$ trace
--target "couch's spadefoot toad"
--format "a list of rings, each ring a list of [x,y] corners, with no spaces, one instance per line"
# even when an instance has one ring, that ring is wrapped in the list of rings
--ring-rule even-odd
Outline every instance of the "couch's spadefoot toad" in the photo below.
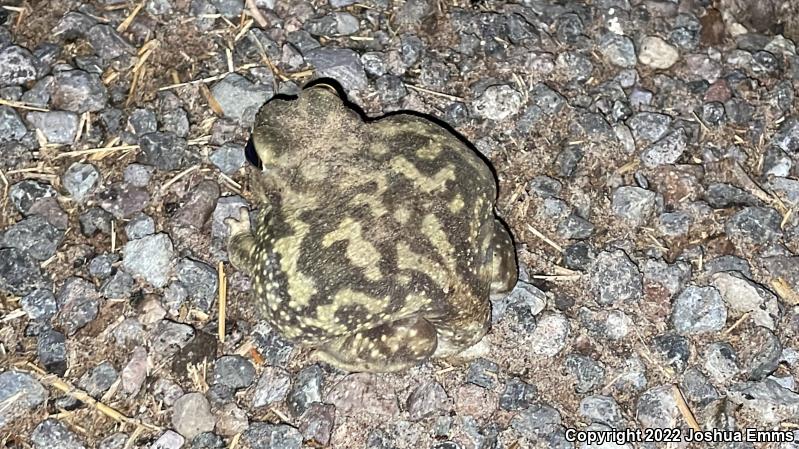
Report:
[[[257,114],[251,140],[264,171],[253,174],[252,184],[261,208],[252,228],[246,208],[238,219],[227,219],[231,237],[227,244],[232,264],[252,276],[254,301],[262,315],[284,336],[296,342],[317,347],[319,359],[346,371],[397,371],[429,358],[451,356],[478,342],[488,330],[490,319],[489,293],[511,290],[517,279],[516,253],[507,229],[493,214],[498,185],[488,165],[455,135],[431,121],[412,114],[396,114],[364,122],[358,113],[347,107],[331,87],[320,85],[304,90],[297,99],[272,99]]]

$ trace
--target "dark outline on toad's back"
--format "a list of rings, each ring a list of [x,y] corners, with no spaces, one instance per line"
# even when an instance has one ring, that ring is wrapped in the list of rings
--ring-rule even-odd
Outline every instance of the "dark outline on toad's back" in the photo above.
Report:
[[[398,371],[428,358],[452,356],[480,341],[490,323],[489,293],[510,291],[517,278],[516,256],[510,232],[494,213],[498,180],[489,162],[448,125],[421,114],[402,111],[367,120],[359,107],[348,102],[339,85],[323,79],[305,88],[297,97],[278,96],[265,104],[258,113],[247,150],[249,160],[265,169],[250,178],[258,201],[264,203],[252,229],[245,209],[237,220],[226,220],[231,229],[229,251],[231,263],[253,276],[253,291],[258,312],[284,336],[302,344],[318,347],[318,358],[347,371]]]

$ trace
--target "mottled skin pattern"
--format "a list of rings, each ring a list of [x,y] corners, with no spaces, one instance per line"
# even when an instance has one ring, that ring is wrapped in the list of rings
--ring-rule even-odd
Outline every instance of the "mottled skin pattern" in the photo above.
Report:
[[[366,123],[330,89],[319,86],[304,90],[296,100],[274,99],[259,111],[251,138],[264,170],[253,177],[253,187],[262,206],[252,231],[246,208],[238,220],[228,219],[231,235],[228,244],[231,263],[252,276],[255,302],[261,314],[284,336],[296,342],[316,347],[320,359],[346,371],[397,371],[429,358],[451,356],[478,342],[488,329],[490,318],[489,293],[509,291],[516,282],[517,268],[514,248],[506,227],[495,217],[496,181],[488,166],[474,152],[448,131],[426,119],[402,113]]]

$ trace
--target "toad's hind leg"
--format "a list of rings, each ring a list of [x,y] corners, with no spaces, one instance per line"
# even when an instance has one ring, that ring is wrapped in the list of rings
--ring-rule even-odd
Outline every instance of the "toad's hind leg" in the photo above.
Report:
[[[490,289],[491,293],[502,293],[507,292],[514,288],[518,277],[518,270],[515,247],[509,232],[505,224],[498,219],[495,219],[494,232],[492,239],[490,251],[492,251],[492,273]]]
[[[227,243],[228,255],[230,262],[237,268],[246,272],[253,266],[253,258],[256,257],[256,242],[251,230],[249,214],[247,208],[243,207],[239,209],[239,218],[232,217],[225,219],[224,223],[228,226],[229,234]]]
[[[436,330],[426,319],[413,317],[388,323],[335,339],[319,349],[316,355],[320,360],[346,371],[391,372],[401,370],[417,364],[430,357],[435,351],[437,343]]]

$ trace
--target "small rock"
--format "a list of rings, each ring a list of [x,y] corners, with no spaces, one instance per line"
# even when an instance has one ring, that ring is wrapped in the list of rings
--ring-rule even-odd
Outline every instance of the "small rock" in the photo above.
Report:
[[[672,334],[654,336],[653,340],[654,352],[663,364],[671,367],[679,373],[684,371],[691,355],[690,342],[686,337]]]
[[[300,419],[299,429],[302,434],[305,441],[311,442],[325,447],[329,444],[335,422],[335,406],[327,404],[321,404],[317,403],[311,405]]]
[[[67,368],[67,353],[64,334],[54,330],[48,330],[39,334],[37,341],[37,354],[40,364],[44,367],[47,372],[63,376]]]
[[[125,233],[130,241],[142,238],[148,235],[154,234],[155,230],[155,223],[151,216],[141,213],[134,216],[125,226]]]
[[[567,371],[576,378],[575,390],[580,394],[584,394],[592,391],[598,387],[602,386],[604,382],[605,370],[600,363],[589,357],[579,354],[573,353],[566,356],[565,364]]]
[[[244,146],[238,144],[226,143],[211,154],[210,161],[226,175],[232,175],[244,166],[246,162]]]
[[[295,428],[287,425],[279,425],[257,422],[251,424],[249,428],[242,434],[242,440],[253,449],[301,449],[303,438],[299,431]]]
[[[705,350],[703,358],[704,362],[703,366],[705,370],[714,382],[723,385],[741,372],[738,362],[737,355],[733,347],[729,343],[723,342],[717,342],[709,345]]]
[[[58,321],[63,328],[67,335],[72,336],[80,329],[95,319],[98,313],[102,299],[92,283],[76,276],[67,279],[59,292],[57,296],[57,303],[61,305],[58,317]]]
[[[203,394],[195,392],[186,394],[177,400],[174,405],[174,410],[171,421],[176,431],[186,438],[190,440],[200,433],[213,431],[215,424],[215,419],[210,410],[210,404]]]
[[[18,85],[22,85],[37,79],[38,67],[40,63],[28,50],[22,47],[13,45],[0,49],[0,87]]]
[[[581,400],[579,407],[579,412],[581,416],[586,418],[595,423],[600,423],[617,428],[623,428],[625,424],[625,420],[620,407],[614,398],[607,396],[596,395],[587,397]]]
[[[558,411],[547,404],[541,403],[534,403],[534,404],[518,413],[511,421],[511,427],[525,437],[534,441],[563,433],[562,424],[562,419]]]
[[[234,217],[237,218],[241,207],[248,207],[247,202],[241,197],[237,195],[233,195],[219,198],[212,215],[212,236],[216,239],[224,241],[228,236],[228,229],[224,222],[226,218]]]
[[[780,124],[780,126],[770,142],[783,150],[790,153],[799,151],[799,116],[794,116],[788,118]]]
[[[256,385],[252,400],[252,407],[264,407],[284,400],[287,396],[291,386],[291,376],[285,369],[272,366],[265,366]]]
[[[711,183],[705,191],[704,199],[713,208],[719,209],[737,206],[756,206],[761,202],[753,195],[737,187],[724,183]]]
[[[25,252],[35,259],[42,261],[46,260],[55,255],[58,248],[63,240],[64,232],[51,225],[45,218],[40,215],[30,215],[4,230],[0,235],[0,246],[10,248],[16,248]]]
[[[735,243],[746,246],[761,246],[778,240],[782,236],[781,223],[782,217],[777,211],[771,208],[763,207],[746,207],[729,218],[725,224],[725,231],[729,238]]]
[[[100,174],[94,165],[86,163],[82,163],[76,162],[71,165],[62,176],[61,181],[63,186],[76,202],[82,203],[93,190],[96,186],[97,182],[100,178]]]
[[[223,449],[227,447],[225,443],[221,437],[211,432],[204,432],[199,434],[192,439],[191,445],[191,449]],[[191,4],[195,4],[195,2]]]
[[[48,143],[67,145],[74,143],[77,134],[79,121],[78,115],[72,112],[60,111],[39,112],[35,111],[30,111],[26,117],[27,121],[35,128],[41,131]]]
[[[654,112],[639,112],[628,119],[627,124],[632,132],[636,142],[655,142],[666,136],[672,122],[672,117],[668,115]]]
[[[471,363],[466,374],[466,381],[487,389],[493,389],[499,370],[499,366],[495,363],[489,360],[483,358],[479,358]]]
[[[89,29],[86,37],[97,55],[103,59],[109,61],[124,56],[133,56],[137,50],[130,44],[116,31],[115,27],[105,24],[98,24]]]
[[[622,186],[615,190],[612,197],[612,209],[615,214],[630,226],[635,227],[641,227],[655,210],[656,193],[639,187],[631,186]]]
[[[98,207],[92,207],[78,217],[82,234],[87,237],[91,237],[98,232],[107,235],[111,235],[111,224],[114,219],[113,215]]]
[[[740,349],[738,352],[743,367],[749,376],[749,380],[761,380],[774,372],[777,368],[780,362],[783,349],[781,342],[771,331],[764,327],[757,326],[751,329],[747,329],[743,332],[741,340]]]
[[[255,369],[252,363],[243,357],[236,355],[229,355],[221,357],[215,361],[211,378],[211,385],[221,384],[233,390],[237,390],[247,388],[253,382],[255,375]]]
[[[244,0],[210,0],[210,3],[215,7],[218,12],[224,16],[229,19],[233,19],[237,18],[241,15],[244,5]]]
[[[123,270],[118,270],[101,286],[101,294],[108,299],[126,299],[132,297],[132,291],[135,285],[135,279]]]
[[[146,189],[133,186],[122,183],[113,183],[105,189],[97,193],[98,202],[100,207],[118,219],[124,219],[132,217],[133,215],[142,211],[148,204],[150,200],[149,194]]]
[[[523,99],[520,93],[508,85],[496,85],[488,87],[472,104],[474,116],[488,120],[501,121],[518,113],[523,105]]]
[[[728,389],[728,397],[731,402],[742,406],[744,411],[758,418],[759,422],[775,425],[781,422],[794,420],[799,418],[799,394],[782,387],[772,379],[766,379],[758,382],[744,382],[733,385]]]
[[[35,449],[85,449],[85,447],[76,434],[71,431],[63,424],[59,421],[51,418],[43,421],[36,427],[30,435],[30,440]]]
[[[473,384],[467,383],[459,386],[454,393],[454,410],[460,416],[468,416],[477,419],[486,419],[492,416],[496,412],[498,405],[498,395],[492,391]]]
[[[98,75],[81,70],[62,71],[55,74],[55,83],[51,101],[52,107],[81,114],[87,111],[99,111],[105,108],[108,94],[105,86],[100,79]]]
[[[6,371],[0,374],[0,402],[7,405],[0,410],[0,430],[18,418],[25,415],[43,403],[48,398],[48,392],[36,379],[25,373],[13,371]]]
[[[20,117],[14,109],[8,106],[0,105],[0,143],[18,141],[26,135],[27,129]]]
[[[605,305],[620,302],[637,302],[643,295],[643,288],[640,270],[622,249],[613,251],[604,251],[595,258],[591,266],[589,273],[592,285],[598,286],[595,298],[598,303]]]
[[[174,254],[172,243],[167,234],[159,233],[136,240],[130,241],[123,248],[123,268],[135,277],[139,277],[148,283],[156,287],[161,288],[165,286],[168,280],[169,270]]]
[[[0,251],[0,291],[10,292],[15,295],[26,295],[38,287],[41,287],[44,281],[40,267],[38,262],[25,251],[20,250],[16,248],[2,248]]]
[[[717,289],[713,287],[701,287],[690,285],[674,301],[672,309],[671,320],[676,330],[683,335],[693,335],[718,331],[724,327],[727,316],[727,310]]]
[[[778,298],[772,293],[761,286],[748,280],[738,273],[732,272],[720,272],[712,276],[713,286],[718,290],[724,300],[734,312],[742,313],[750,313],[755,324],[774,330],[781,315]]]
[[[536,387],[517,378],[510,378],[507,382],[504,390],[499,398],[499,405],[503,410],[514,411],[525,409],[531,406],[538,396],[538,391]]]
[[[135,109],[129,114],[128,121],[128,130],[130,130],[138,137],[148,134],[153,133],[157,131],[157,117],[153,111],[149,109]]]
[[[671,45],[662,39],[656,36],[648,36],[642,39],[638,56],[640,62],[650,67],[657,69],[667,69],[676,63],[679,58],[679,53],[676,47]]]
[[[325,402],[330,403],[336,406],[337,413],[346,416],[362,413],[373,415],[389,417],[396,417],[400,412],[394,391],[383,389],[379,379],[374,374],[366,373],[355,373],[347,376],[336,384],[327,395]]]
[[[367,86],[368,81],[362,64],[359,55],[351,49],[330,47],[320,47],[308,51],[305,55],[305,60],[314,67],[317,77],[322,78],[332,78],[337,80],[346,91],[363,89]]]
[[[682,381],[680,384],[682,390],[688,400],[696,403],[703,407],[720,398],[719,391],[713,385],[707,377],[696,367],[691,367],[684,372]]]
[[[183,437],[177,433],[171,430],[167,430],[154,442],[150,449],[181,449],[185,441]]]
[[[225,403],[218,412],[219,418],[216,424],[216,432],[222,436],[231,437],[246,430],[249,424],[246,412],[240,408],[234,403]]]
[[[218,103],[225,117],[235,119],[243,126],[250,126],[254,121],[255,115],[262,105],[274,95],[273,87],[267,85],[255,84],[240,75],[232,73],[214,85],[211,92],[214,98]]]
[[[148,355],[145,349],[141,346],[137,346],[132,351],[130,359],[121,372],[121,382],[123,391],[131,397],[137,396],[147,376],[147,361]]]
[[[141,150],[137,160],[141,163],[154,166],[163,171],[170,171],[179,169],[183,167],[187,158],[187,142],[172,132],[154,132],[143,135],[139,138],[139,143]]]
[[[425,381],[416,387],[407,400],[407,408],[411,421],[417,421],[437,413],[448,411],[452,406],[451,401],[443,387],[437,381]]]
[[[545,313],[539,320],[530,338],[530,349],[532,353],[546,357],[553,357],[564,348],[567,343],[570,332],[569,322],[565,316],[559,313]]]
[[[117,379],[118,375],[116,370],[111,363],[104,361],[99,365],[84,374],[78,382],[78,386],[96,399],[97,399],[111,387]]]
[[[301,370],[297,375],[288,396],[287,400],[289,408],[295,416],[301,416],[309,407],[313,403],[321,402],[321,389],[323,378],[323,373],[321,369],[318,365],[311,365]]]
[[[217,271],[210,266],[202,262],[187,258],[183,258],[176,264],[175,271],[178,279],[186,288],[192,301],[193,305],[201,310],[210,312],[212,306],[216,298],[218,285]]]
[[[675,426],[680,413],[674,398],[673,389],[671,385],[664,385],[649,389],[640,396],[636,406],[636,416],[638,421],[643,428],[671,428]]]
[[[57,303],[54,294],[48,289],[40,288],[33,291],[20,299],[20,305],[22,309],[27,315],[30,320],[35,321],[47,321],[55,315],[57,311]]]
[[[641,160],[647,168],[654,168],[660,165],[672,164],[678,161],[687,148],[686,141],[686,135],[684,129],[680,128],[655,143],[644,150],[641,155]]]
[[[598,45],[599,52],[611,63],[617,66],[625,68],[631,68],[635,66],[636,62],[636,57],[635,48],[632,40],[628,37],[611,32],[607,32],[600,37]]]
[[[155,168],[146,165],[138,164],[130,164],[125,169],[123,174],[125,183],[138,187],[147,187]]]

